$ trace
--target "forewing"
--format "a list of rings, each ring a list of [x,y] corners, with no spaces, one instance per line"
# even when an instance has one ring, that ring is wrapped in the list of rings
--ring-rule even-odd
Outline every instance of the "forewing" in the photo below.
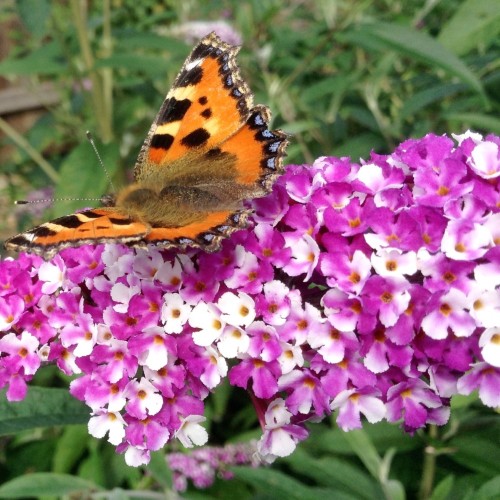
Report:
[[[167,164],[197,150],[207,150],[219,144],[232,135],[245,123],[253,102],[252,94],[240,75],[235,57],[239,49],[222,41],[214,32],[202,39],[189,55],[166,98],[153,124],[143,145],[135,167],[135,177],[138,182],[153,175],[154,170],[160,168],[168,168]]]
[[[116,242],[130,244],[140,240],[149,232],[150,227],[136,220],[132,219],[126,214],[113,207],[88,210],[58,218],[15,236],[5,241],[5,246],[8,250],[32,252],[48,258],[63,248],[80,246],[85,244],[108,243]]]

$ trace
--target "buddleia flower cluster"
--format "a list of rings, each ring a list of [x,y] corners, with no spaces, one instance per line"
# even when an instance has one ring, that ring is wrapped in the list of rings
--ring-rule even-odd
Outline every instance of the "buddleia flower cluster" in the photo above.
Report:
[[[151,452],[176,439],[187,447],[206,444],[209,435],[203,426],[205,400],[226,378],[232,386],[248,392],[263,430],[257,452],[265,463],[290,454],[307,435],[306,421],[319,421],[335,411],[337,425],[345,431],[384,419],[400,425],[410,433],[429,424],[447,423],[451,396],[477,390],[481,401],[490,408],[500,406],[500,137],[468,133],[454,137],[430,135],[402,142],[391,155],[371,154],[369,160],[356,163],[347,158],[320,157],[311,165],[289,165],[269,196],[251,201],[253,212],[249,227],[231,235],[214,254],[195,249],[182,253],[158,248],[134,249],[119,245],[101,245],[67,249],[48,262],[27,254],[0,262],[0,386],[7,386],[7,398],[12,402],[24,399],[28,384],[42,364],[53,363],[66,375],[77,375],[68,390],[89,407],[89,433],[113,443],[131,466],[147,463]]]

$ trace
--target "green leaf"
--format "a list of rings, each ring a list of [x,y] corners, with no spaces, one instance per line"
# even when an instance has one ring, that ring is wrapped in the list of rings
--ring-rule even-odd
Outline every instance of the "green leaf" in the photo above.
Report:
[[[453,448],[457,449],[456,453],[449,455],[450,458],[459,463],[468,469],[493,477],[498,474],[498,465],[500,462],[500,441],[498,433],[489,440],[486,436],[480,437],[476,434],[458,437],[450,441],[449,445]]]
[[[450,121],[456,121],[460,123],[465,123],[467,127],[480,129],[491,133],[500,134],[500,119],[493,116],[481,113],[474,113],[472,112],[468,113],[464,112],[462,113],[444,113],[443,118]]]
[[[401,482],[396,480],[388,480],[383,487],[385,494],[385,498],[392,500],[405,500],[406,496],[405,488]]]
[[[10,59],[0,62],[0,75],[15,75],[19,76],[30,75],[42,75],[61,74],[67,72],[67,65],[61,58],[62,55],[60,45],[56,42],[50,42],[35,50],[25,57],[18,59]]]
[[[99,59],[94,66],[97,68],[106,68],[125,69],[129,71],[139,71],[142,73],[152,76],[166,74],[168,70],[171,66],[168,58],[161,58],[157,56],[150,56],[142,54],[126,53],[118,53],[108,58]]]
[[[458,7],[451,19],[445,24],[439,34],[438,39],[444,46],[457,55],[462,55],[467,53],[479,46],[481,46],[483,50],[498,40],[498,35],[500,32],[500,0],[467,0],[458,4]]]
[[[497,500],[500,496],[500,475],[497,475],[496,477],[485,483],[476,491],[476,495],[475,500]]]
[[[164,450],[159,450],[161,451],[151,453],[151,459],[149,463],[146,467],[147,471],[151,473],[158,483],[165,488],[170,489],[172,488],[172,472],[167,463],[167,458],[166,454]]]
[[[24,25],[33,36],[40,38],[46,33],[48,25],[48,20],[51,14],[51,4],[46,0],[18,0],[13,4],[16,6],[18,14]]]
[[[382,461],[373,443],[370,439],[366,432],[361,429],[359,430],[354,430],[346,433],[345,438],[349,443],[356,454],[374,478],[380,477],[380,470],[382,463]]]
[[[231,469],[234,473],[235,477],[251,485],[255,490],[264,494],[272,492],[272,498],[276,500],[282,499],[285,500],[318,500],[318,494],[315,489],[306,486],[290,476],[273,469],[262,467],[258,468],[244,467],[232,467]]]
[[[76,494],[80,497],[87,497],[91,492],[102,489],[94,483],[71,475],[48,473],[30,473],[7,482],[0,486],[0,498],[12,499],[17,498],[52,496],[61,497],[65,495]]]
[[[115,46],[120,48],[120,50],[131,51],[143,51],[150,49],[169,50],[169,52],[180,53],[186,55],[189,49],[185,43],[176,39],[157,34],[149,31],[145,32],[128,30],[115,30],[114,34],[116,38]]]
[[[211,405],[213,412],[211,416],[212,421],[219,422],[223,419],[227,412],[228,404],[230,397],[232,393],[233,389],[226,378],[217,388],[211,395],[210,399]]]
[[[30,387],[26,398],[20,402],[7,402],[4,390],[0,399],[0,435],[8,435],[19,431],[41,427],[49,427],[57,425],[76,424],[86,423],[89,418],[90,409],[81,402],[70,396],[67,389],[52,389],[36,387]]]
[[[454,483],[454,475],[448,475],[442,480],[437,484],[432,493],[430,500],[447,500],[448,497],[453,487]]]
[[[344,156],[350,156],[353,161],[358,161],[359,158],[366,158],[369,154],[371,150],[380,151],[384,149],[385,143],[380,136],[372,133],[361,133],[356,136],[345,141],[341,144],[335,147],[331,154],[341,157]]]
[[[464,90],[464,84],[443,83],[427,88],[408,97],[404,102],[402,107],[399,112],[399,116],[401,120],[407,119],[409,117],[414,117],[415,114],[430,105],[457,94],[460,91]]]
[[[93,481],[97,484],[104,486],[106,485],[111,472],[106,462],[105,457],[100,448],[100,443],[96,443],[91,449],[88,455],[79,465],[78,474],[82,478]]]
[[[317,459],[310,457],[299,448],[290,456],[283,460],[292,467],[295,472],[313,480],[317,484],[324,486],[333,487],[341,491],[351,494],[360,499],[364,498],[368,500],[375,498],[383,498],[382,491],[376,482],[371,479],[368,474],[361,469],[344,460],[332,457],[328,457]]]
[[[72,198],[72,201],[58,201],[55,205],[53,212],[56,216],[66,215],[72,211],[91,206],[99,206],[99,201],[80,201],[75,198],[93,198],[99,200],[102,195],[110,191],[109,182],[105,172],[102,168],[91,147],[87,141],[82,140],[65,159],[61,166],[60,179],[55,192],[55,198]],[[117,143],[105,145],[99,145],[98,149],[108,173],[111,177],[119,166],[119,148]]]
[[[58,439],[55,452],[52,458],[53,465],[52,468],[53,471],[59,473],[69,472],[82,456],[84,452],[87,448],[90,437],[86,425],[74,425],[65,428],[62,436]]]
[[[455,76],[482,95],[486,103],[486,99],[482,84],[473,72],[452,52],[426,33],[417,31],[408,26],[386,23],[374,23],[361,26],[362,38],[365,44],[369,43],[369,49],[374,45],[395,51],[399,53],[421,61],[428,65],[437,67]],[[357,40],[358,30],[348,35],[351,42],[358,44]]]

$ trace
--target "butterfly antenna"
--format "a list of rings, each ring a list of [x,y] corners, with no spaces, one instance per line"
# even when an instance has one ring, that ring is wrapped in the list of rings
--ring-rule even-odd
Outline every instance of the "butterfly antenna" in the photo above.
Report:
[[[104,164],[95,144],[93,137],[90,131],[86,131],[86,136],[94,151],[104,172],[113,191],[114,192],[116,192],[116,190],[110,175]]]
[[[25,200],[15,200],[13,204],[20,205],[34,204],[47,203],[52,203],[55,201],[101,201],[101,198],[50,198],[48,199]]]

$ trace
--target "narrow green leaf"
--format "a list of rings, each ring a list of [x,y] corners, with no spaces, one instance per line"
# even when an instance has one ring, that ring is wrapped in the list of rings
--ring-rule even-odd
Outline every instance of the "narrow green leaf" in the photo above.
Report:
[[[99,444],[91,448],[89,453],[79,464],[78,473],[79,477],[92,481],[102,486],[106,486],[111,474],[111,471],[107,465],[104,454],[100,451]]]
[[[445,23],[439,34],[438,39],[442,44],[455,54],[460,55],[465,54],[479,46],[484,50],[492,43],[498,40],[498,36],[500,32],[500,0],[467,0],[459,3],[455,13],[448,22]]]
[[[406,496],[405,488],[401,482],[396,480],[388,480],[383,487],[385,493],[385,497],[391,500],[405,500]]]
[[[380,151],[383,149],[386,143],[379,135],[368,133],[361,133],[355,137],[351,138],[334,148],[331,154],[339,157],[346,156],[350,156],[353,161],[357,161],[361,158],[365,158],[369,155],[371,150]]]
[[[90,438],[87,427],[86,425],[72,425],[65,428],[63,433],[56,443],[56,449],[52,459],[52,471],[59,473],[70,472],[74,466],[82,456],[87,447]]]
[[[399,112],[400,119],[403,120],[409,117],[414,117],[415,114],[430,105],[452,96],[456,94],[460,91],[464,90],[464,84],[454,84],[446,83],[433,86],[409,96],[404,102],[402,107]]]
[[[146,468],[153,476],[159,484],[168,489],[172,489],[172,472],[167,463],[166,455],[164,450],[159,450],[161,451],[151,453],[151,459],[149,463]]]
[[[307,487],[292,477],[281,472],[273,469],[262,467],[257,468],[245,467],[234,467],[230,469],[234,472],[236,478],[249,484],[259,492],[266,493],[272,492],[273,499],[278,500],[317,500],[318,496],[314,488]]]
[[[460,123],[465,123],[468,127],[480,129],[491,133],[500,134],[500,119],[490,115],[479,113],[465,113],[444,113],[443,118],[450,121],[456,121]]]
[[[157,56],[151,56],[138,53],[117,53],[110,57],[97,60],[96,63],[95,68],[106,68],[125,69],[131,71],[139,71],[142,73],[153,76],[161,74],[166,74],[171,65],[167,57],[163,59]]]
[[[431,66],[435,66],[455,76],[482,95],[485,101],[484,91],[481,83],[474,73],[452,52],[426,33],[415,30],[409,26],[386,23],[375,23],[362,25],[363,38],[367,43],[371,37],[374,43],[389,49],[421,61]],[[350,38],[351,42],[356,43],[356,31]]]
[[[67,65],[63,60],[60,45],[56,42],[51,42],[41,46],[40,48],[31,52],[25,57],[18,59],[10,59],[0,62],[0,75],[15,75],[19,76],[30,75],[44,75],[59,74],[67,72]]]
[[[380,470],[382,463],[382,461],[375,447],[367,434],[364,430],[361,429],[348,432],[345,435],[345,439],[350,443],[351,447],[358,457],[363,463],[373,477],[378,479],[380,476]]]
[[[149,31],[145,32],[137,31],[131,29],[125,30],[120,30],[118,29],[113,31],[116,38],[115,46],[125,51],[135,50],[144,51],[148,49],[156,49],[163,50],[168,49],[169,52],[183,54],[182,57],[186,56],[189,51],[188,45],[182,41],[155,33]]]
[[[498,465],[500,462],[500,440],[498,434],[490,439],[471,434],[470,436],[460,436],[450,441],[449,445],[458,451],[448,456],[468,469],[484,474],[486,474],[492,477],[498,474]]]
[[[476,500],[497,500],[500,496],[500,475],[497,476],[483,484],[477,491],[477,495]]]
[[[454,484],[454,475],[448,475],[442,480],[437,484],[432,493],[430,500],[446,500],[449,496]]]
[[[92,482],[71,475],[48,473],[30,473],[14,479],[3,484],[0,488],[0,498],[12,499],[17,498],[52,496],[60,497],[67,495],[78,493],[80,497],[87,497],[93,491],[102,490],[99,486]]]
[[[40,38],[46,33],[48,26],[48,20],[51,13],[51,4],[46,0],[18,0],[13,4],[16,6],[19,17],[24,25],[33,36]]]
[[[326,457],[319,459],[312,458],[299,449],[290,456],[283,460],[293,468],[295,472],[311,479],[318,485],[332,487],[353,495],[357,498],[369,500],[376,498],[383,498],[382,491],[376,482],[372,480],[366,472],[345,460],[339,459],[332,457]]]
[[[19,431],[41,427],[49,427],[57,425],[76,424],[86,423],[89,418],[89,408],[79,401],[70,396],[66,389],[54,389],[35,387],[30,387],[26,398],[20,402],[7,402],[4,390],[0,394],[0,435],[12,434]]]

